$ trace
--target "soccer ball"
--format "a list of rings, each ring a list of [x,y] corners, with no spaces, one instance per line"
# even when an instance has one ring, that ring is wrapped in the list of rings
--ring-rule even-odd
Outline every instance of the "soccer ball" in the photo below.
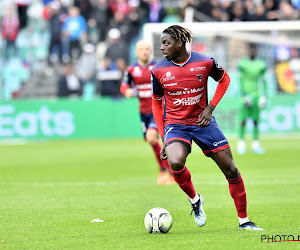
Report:
[[[172,225],[172,217],[170,213],[165,209],[164,208],[156,207],[157,208],[153,208],[147,212],[145,217],[144,219],[144,223],[145,227],[149,233],[166,233],[171,229]]]

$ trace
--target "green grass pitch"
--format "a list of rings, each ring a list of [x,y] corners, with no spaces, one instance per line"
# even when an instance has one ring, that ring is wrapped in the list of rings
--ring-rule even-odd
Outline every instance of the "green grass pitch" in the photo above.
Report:
[[[23,145],[0,145],[0,249],[217,249],[293,249],[300,248],[300,242],[261,243],[261,235],[293,235],[298,237],[300,233],[300,139],[285,139],[263,139],[262,144],[266,150],[266,155],[255,155],[250,152],[242,156],[236,154],[236,140],[230,140],[235,161],[242,174],[247,190],[249,218],[265,229],[261,232],[253,232],[239,231],[236,211],[228,190],[227,182],[212,160],[203,156],[202,152],[195,146],[187,161],[187,166],[191,172],[196,191],[205,197],[205,210],[208,217],[206,227],[198,228],[190,215],[191,209],[187,197],[176,184],[169,186],[156,186],[158,170],[151,148],[140,139],[122,140],[99,140],[65,141],[30,143]],[[150,235],[144,227],[143,222],[146,211],[157,206],[167,209],[173,215],[173,225],[168,234]],[[105,222],[90,223],[97,217]]]

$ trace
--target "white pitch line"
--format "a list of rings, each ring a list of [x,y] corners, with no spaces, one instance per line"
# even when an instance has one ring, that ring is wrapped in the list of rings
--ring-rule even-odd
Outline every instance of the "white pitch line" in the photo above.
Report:
[[[23,145],[27,144],[26,140],[20,138],[16,138],[14,139],[1,139],[0,142],[0,146],[12,146]]]

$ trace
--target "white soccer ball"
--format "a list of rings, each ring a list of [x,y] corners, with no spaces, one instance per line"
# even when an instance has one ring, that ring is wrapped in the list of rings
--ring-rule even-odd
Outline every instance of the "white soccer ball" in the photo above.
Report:
[[[145,227],[149,233],[166,233],[171,229],[172,225],[172,217],[170,213],[165,209],[164,208],[156,207],[157,208],[153,208],[147,212],[145,217],[144,222]]]

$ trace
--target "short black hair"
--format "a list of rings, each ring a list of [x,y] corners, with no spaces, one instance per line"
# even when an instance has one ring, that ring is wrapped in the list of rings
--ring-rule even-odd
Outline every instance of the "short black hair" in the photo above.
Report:
[[[163,33],[166,33],[170,35],[177,41],[181,41],[185,44],[192,41],[192,32],[189,30],[181,26],[177,25],[172,25],[164,30]]]

